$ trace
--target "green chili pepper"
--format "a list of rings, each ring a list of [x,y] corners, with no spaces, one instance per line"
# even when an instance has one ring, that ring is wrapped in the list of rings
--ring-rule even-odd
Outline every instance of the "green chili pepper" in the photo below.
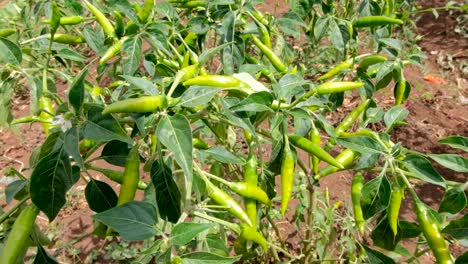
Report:
[[[27,116],[23,117],[17,118],[11,121],[11,125],[15,125],[19,124],[28,123],[38,122],[43,123],[50,123],[50,121],[45,120],[35,116]]]
[[[230,196],[225,192],[206,179],[204,179],[205,181],[207,192],[209,197],[216,203],[222,206],[225,206],[230,213],[237,217],[250,226],[253,226],[249,218],[245,212],[239,204]]]
[[[362,189],[364,185],[364,178],[362,174],[358,173],[354,176],[354,177],[352,181],[351,191],[351,195],[352,199],[354,215],[356,226],[358,230],[361,234],[364,234],[364,227],[365,221],[363,215],[362,207],[360,202],[361,198]]]
[[[185,44],[182,43],[178,46],[177,51],[179,54],[183,54],[185,52],[185,45],[191,46],[195,45],[196,42],[198,38],[198,36],[197,34],[193,32],[189,32],[185,37],[183,41]]]
[[[33,229],[36,217],[39,213],[39,209],[32,203],[23,210],[15,221],[13,225],[12,229],[4,245],[2,253],[0,259],[0,263],[5,264],[13,264],[18,263],[18,258],[25,244],[29,238],[30,234]]]
[[[451,263],[455,263],[446,244],[443,236],[441,233],[439,225],[437,221],[434,217],[429,211],[424,203],[418,198],[414,192],[410,192],[412,196],[415,208],[415,211],[420,228],[426,240],[436,259],[437,263],[442,264]]]
[[[103,65],[109,60],[119,53],[120,53],[121,49],[122,49],[123,43],[125,40],[125,38],[123,38],[119,40],[115,40],[113,44],[109,47],[99,61],[99,65]]]
[[[243,197],[253,199],[262,203],[268,206],[269,206],[273,205],[267,194],[260,187],[244,182],[231,182],[220,178],[216,178],[212,177],[216,180],[224,184],[230,188],[232,190]]]
[[[263,43],[255,36],[252,35],[251,38],[253,42],[260,50],[270,61],[273,66],[277,71],[282,73],[286,72],[288,68],[283,63],[279,57],[268,47]]]
[[[244,182],[252,186],[257,186],[258,182],[257,165],[257,161],[255,155],[251,154],[251,155],[247,161],[244,168]],[[257,224],[256,225],[257,215],[257,209],[256,200],[248,198],[244,198],[244,203],[246,212],[248,216],[251,221],[254,228],[256,228]]]
[[[318,95],[337,93],[343,92],[348,90],[357,89],[364,86],[364,83],[360,82],[328,82],[321,84],[307,92],[307,93],[303,95],[303,99],[306,99],[317,94]]]
[[[247,85],[242,82],[238,79],[235,78],[231,76],[217,75],[206,75],[204,76],[199,76],[189,79],[183,83],[183,85],[188,87],[189,86],[196,85],[203,86],[218,87],[222,88],[239,87],[246,87]]]
[[[138,145],[135,145],[130,151],[126,160],[125,167],[122,179],[117,205],[121,205],[134,199],[140,178],[139,169],[140,162],[140,158],[138,150]]]
[[[1,30],[0,31],[0,37],[7,37],[17,32],[16,31],[15,29],[3,29]]]
[[[366,72],[368,68],[372,65],[379,63],[381,63],[387,61],[387,58],[383,56],[377,55],[370,55],[372,56],[368,56],[361,60],[359,64],[358,69],[363,70],[361,71]]]
[[[101,11],[86,0],[84,0],[85,4],[87,8],[95,17],[97,21],[101,26],[106,36],[111,38],[115,38],[116,36],[114,27],[104,14]]]
[[[342,167],[346,168],[350,165],[351,165],[357,155],[358,154],[349,149],[346,149],[338,155],[336,156],[335,160],[340,163]],[[334,173],[341,170],[341,169],[338,168],[333,166],[327,166],[318,171],[320,172],[313,177],[317,180],[323,177]]]
[[[57,43],[73,45],[85,43],[86,42],[84,38],[80,36],[76,36],[67,34],[56,33],[58,34],[54,34],[53,37],[52,41]],[[49,35],[48,34],[47,39],[51,40],[51,35]]]
[[[312,127],[310,131],[310,135],[309,135],[311,142],[318,146],[322,145],[321,144],[321,139],[319,130],[318,130],[313,122],[312,123]],[[317,156],[313,155],[312,154],[311,161],[312,167],[314,174],[317,174],[318,173],[320,160]]]
[[[387,216],[389,225],[392,230],[394,235],[396,236],[397,235],[398,225],[398,221],[399,213],[401,205],[404,195],[404,189],[402,189],[395,184],[395,185],[392,186],[392,191],[390,196],[390,200],[389,204],[387,208]]]
[[[408,95],[406,92],[407,85],[408,85],[406,80],[403,74],[401,74],[401,76],[397,83],[396,84],[394,90],[395,105],[400,105],[404,102]]]
[[[349,90],[356,89],[360,88],[364,86],[364,83],[360,82],[328,82],[318,85],[315,90],[318,95],[328,94],[335,93],[343,92]]]
[[[148,21],[148,19],[151,14],[152,10],[154,6],[154,0],[145,0],[145,1],[142,8],[138,11],[137,15],[139,20],[143,23],[147,23]]]
[[[265,253],[268,249],[267,246],[267,242],[263,235],[259,232],[254,227],[250,227],[245,224],[240,224],[241,226],[241,238],[256,243],[261,246]]]
[[[253,10],[248,13],[250,14],[254,17],[265,26],[268,26],[269,24],[268,20],[266,19],[260,11],[256,10]]]
[[[263,44],[270,49],[271,49],[272,45],[271,44],[271,40],[270,36],[269,31],[266,26],[256,20],[254,20],[257,26],[257,29],[259,33],[259,35]]]
[[[53,1],[51,5],[52,9],[52,12],[50,22],[50,29],[51,35],[54,35],[60,25],[60,20],[61,16],[59,8],[56,2]]]
[[[274,82],[275,80],[270,70],[266,68],[262,68],[259,73],[269,80],[269,81]],[[245,61],[250,64],[258,65],[263,66],[258,60],[250,56],[246,55],[245,56]],[[261,77],[258,74],[257,79]]]
[[[349,129],[354,123],[357,119],[367,108],[371,101],[370,99],[366,99],[358,106],[351,112],[349,114],[335,129],[335,133],[337,136],[341,136],[341,134]]]
[[[314,155],[321,160],[325,161],[331,165],[341,169],[344,168],[342,164],[334,158],[327,152],[320,147],[320,145],[317,145],[311,141],[306,138],[296,135],[290,135],[289,138],[292,144],[297,147],[305,151]]]
[[[402,20],[384,16],[363,16],[365,17],[361,17],[354,22],[353,26],[356,27],[372,27],[388,25],[396,24],[400,24],[400,25],[404,23]]]
[[[207,2],[204,0],[198,0],[194,1],[190,1],[182,3],[181,7],[186,8],[193,9],[191,8],[204,7],[207,5]]]
[[[207,143],[201,139],[199,138],[193,138],[192,140],[192,144],[194,148],[204,150],[209,149],[211,146]]]
[[[111,113],[145,113],[158,111],[164,109],[167,105],[166,96],[162,95],[157,95],[153,96],[144,96],[137,98],[133,98],[127,99],[113,103],[105,107],[102,113],[103,115]]]
[[[281,176],[281,187],[282,191],[281,210],[282,215],[284,215],[289,204],[292,194],[294,182],[295,162],[294,156],[290,148],[289,141],[287,135],[284,138],[284,146],[282,151],[281,166],[280,172]]]
[[[328,79],[333,77],[339,73],[340,71],[351,68],[353,66],[353,62],[352,58],[347,60],[340,63],[323,75],[316,79],[319,80],[319,81]]]
[[[39,118],[48,122],[42,122],[43,129],[46,137],[48,135],[48,131],[53,127],[52,121],[53,117],[54,116],[50,115],[54,113],[51,100],[49,98],[42,96],[39,100],[39,108],[42,110],[39,116]]]
[[[112,170],[98,167],[96,167],[90,164],[85,164],[86,169],[90,169],[101,173],[108,178],[113,181],[122,184],[123,182],[124,173],[119,171]],[[139,189],[144,190],[147,188],[148,184],[142,180],[139,180],[137,187]]]
[[[85,19],[81,16],[66,16],[64,17],[60,17],[59,24],[62,25],[76,25],[82,23],[84,20]],[[45,24],[50,24],[51,22],[51,20],[50,19],[47,19],[40,21]]]
[[[394,0],[385,0],[385,6],[384,4],[383,14],[386,16],[390,17],[395,15],[394,13],[394,9],[395,5]]]

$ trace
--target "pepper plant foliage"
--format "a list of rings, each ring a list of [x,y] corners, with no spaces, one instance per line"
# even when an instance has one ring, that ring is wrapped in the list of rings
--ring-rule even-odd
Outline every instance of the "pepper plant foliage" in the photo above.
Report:
[[[2,253],[2,263],[14,263],[24,255],[29,245],[37,246],[36,262],[56,262],[42,247],[41,230],[34,223],[38,210],[30,209],[29,225],[21,230],[10,223],[27,208],[38,208],[52,223],[67,202],[67,192],[77,184],[86,184],[85,196],[93,215],[96,237],[118,236],[127,241],[155,239],[154,246],[135,260],[140,262],[209,263],[232,263],[240,259],[262,262],[293,261],[305,263],[329,259],[354,262],[389,263],[414,260],[423,252],[432,251],[438,263],[453,263],[448,244],[466,240],[466,217],[457,215],[466,208],[466,183],[447,181],[432,165],[432,161],[460,173],[468,172],[467,159],[458,154],[426,154],[407,149],[389,137],[393,128],[402,125],[409,113],[402,104],[410,94],[411,86],[405,79],[403,68],[409,64],[419,64],[422,56],[417,47],[399,38],[411,22],[403,10],[412,8],[412,1],[289,1],[289,11],[279,16],[261,12],[256,7],[261,1],[218,0],[208,1],[130,2],[126,0],[102,1],[14,1],[2,9],[2,30],[0,55],[1,71],[0,123],[13,129],[23,123],[40,123],[47,139],[31,153],[27,170],[8,169],[7,177],[17,177],[6,188],[6,200],[14,207],[2,214],[4,244],[17,250]],[[343,169],[360,173],[353,182],[354,222],[341,221],[341,231],[334,226],[339,204],[332,205],[318,194],[319,181]],[[445,189],[445,194],[437,211],[421,202],[414,188],[423,183]],[[300,250],[290,250],[276,225],[277,221],[292,221],[299,232]],[[14,91],[30,94],[30,116],[19,117],[9,112]],[[338,125],[327,119],[342,106],[345,97],[353,98],[356,108]],[[415,206],[415,222],[399,218],[399,209],[405,195],[411,198]],[[392,91],[395,106],[384,110],[371,98],[380,90]],[[468,138],[453,135],[439,142],[467,152]],[[420,242],[413,253],[404,248],[400,242],[417,236]],[[97,167],[94,162],[101,159],[112,165],[123,167],[120,171]],[[95,179],[96,172],[109,177],[109,182]],[[144,199],[134,200],[136,189],[144,193]],[[139,158],[126,158],[133,152],[138,150]],[[121,188],[112,189],[110,180],[117,182]],[[370,129],[380,122],[383,128],[377,131]],[[372,240],[360,240],[368,235]]]

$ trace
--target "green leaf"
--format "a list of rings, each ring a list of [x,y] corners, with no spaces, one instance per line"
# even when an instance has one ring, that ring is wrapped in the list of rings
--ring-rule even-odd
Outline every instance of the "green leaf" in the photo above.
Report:
[[[203,86],[198,86],[194,85],[196,86],[191,86],[182,94],[181,99],[177,105],[185,107],[189,107],[191,108],[208,103],[212,100],[216,93],[220,92],[221,90],[216,88]]]
[[[330,26],[329,24],[330,30],[330,37],[333,45],[338,51],[340,55],[340,56],[344,56],[346,53],[346,45],[349,39],[349,32],[346,27],[345,30],[341,30],[342,26],[337,23],[334,19],[330,19]]]
[[[467,198],[465,193],[463,189],[459,188],[449,188],[445,193],[443,198],[440,204],[438,212],[440,213],[445,212],[447,212],[451,214],[455,214],[461,211],[466,207],[467,203]]]
[[[387,216],[383,218],[385,219],[381,219],[378,225],[375,227],[370,236],[371,237],[373,241],[373,245],[387,250],[392,251],[394,250],[401,239],[401,234],[399,233],[395,236],[388,222]]]
[[[237,113],[230,111],[229,108],[239,102],[238,98],[229,97],[228,98],[222,99],[223,111],[224,116],[233,123],[244,129],[245,129],[255,137],[256,133],[255,129],[249,119]]]
[[[181,215],[181,195],[177,185],[173,178],[172,170],[166,165],[158,160],[153,162],[151,169],[151,177],[153,184],[155,188],[155,197],[157,204],[159,213],[162,219],[167,220],[176,224]]]
[[[231,152],[226,149],[225,147],[220,146],[216,146],[204,151],[206,154],[210,154],[214,159],[223,163],[227,163],[242,164],[244,161],[240,158]]]
[[[73,159],[80,168],[84,167],[83,166],[83,163],[82,158],[79,151],[79,131],[77,127],[72,127],[72,128],[66,131],[63,135],[63,144],[66,152],[70,155],[71,155]]]
[[[85,189],[85,196],[91,210],[98,213],[105,211],[114,207],[117,205],[118,197],[114,191],[111,186],[104,182],[97,180],[91,179],[88,183]]]
[[[467,239],[468,237],[468,214],[465,214],[462,218],[452,221],[442,230],[442,232],[450,235],[456,239],[458,240]]]
[[[102,150],[101,155],[101,156],[104,160],[110,164],[122,167],[124,167],[126,162],[126,159],[130,151],[131,147],[127,143],[120,141],[116,140],[112,140],[106,144]]]
[[[206,237],[207,248],[208,248],[210,252],[221,256],[229,256],[230,248],[229,250],[227,246],[223,239],[223,237],[218,234],[208,234]]]
[[[384,114],[384,120],[386,127],[387,127],[386,132],[390,131],[397,123],[403,121],[408,116],[409,112],[408,110],[400,106],[394,106]]]
[[[400,220],[398,223],[398,232],[401,236],[402,239],[418,237],[421,232],[420,228],[419,228],[418,224],[412,222],[404,221]]]
[[[301,33],[301,31],[297,28],[300,27],[308,27],[300,17],[299,15],[294,12],[287,12],[281,17],[277,20],[277,25],[282,32],[286,35],[287,35],[291,36],[295,38],[299,38]]]
[[[313,28],[314,30],[315,41],[317,42],[320,41],[327,31],[329,27],[330,22],[332,19],[328,16],[322,16],[318,18]]]
[[[453,148],[461,149],[462,150],[468,152],[468,137],[458,136],[450,136],[443,139],[439,140],[439,143],[446,144],[452,147]]]
[[[124,240],[133,241],[139,241],[147,239],[159,233],[159,230],[155,227],[157,220],[157,213],[155,207],[149,203],[137,201],[131,201],[124,204],[94,215],[93,218],[102,223],[113,228],[115,230],[121,235]]]
[[[159,93],[157,87],[150,81],[146,79],[141,78],[127,75],[121,75],[121,77],[122,77],[131,84],[140,89],[147,95],[158,95]]]
[[[182,246],[180,245],[184,245],[188,243],[200,233],[206,230],[215,226],[215,224],[207,223],[180,223],[175,226],[172,230],[171,234],[171,238],[172,244]]]
[[[174,157],[179,166],[181,167],[184,172],[185,180],[185,185],[186,199],[190,199],[191,195],[191,188],[193,176],[192,160],[192,153],[193,149],[192,144],[192,133],[189,121],[182,115],[176,114],[177,115],[163,117],[157,127],[156,134],[161,143],[174,153]]]
[[[403,46],[402,42],[400,40],[392,38],[381,38],[377,41],[387,46],[393,48],[397,50],[402,50]]]
[[[6,203],[9,204],[17,194],[20,194],[26,191],[27,194],[27,190],[26,188],[28,185],[29,181],[20,179],[21,180],[17,180],[9,184],[8,185],[5,189]]]
[[[423,157],[418,155],[411,154],[405,157],[404,162],[406,168],[411,172],[418,178],[424,181],[446,188],[446,182],[438,172],[434,169],[429,161]]]
[[[370,137],[366,136],[353,136],[351,137],[341,138],[337,138],[337,143],[345,147],[357,152],[364,154],[373,153],[378,154],[383,153],[384,150],[382,146],[374,139]]]
[[[371,71],[373,68],[378,67],[379,69],[376,76],[375,81],[377,88],[381,88],[379,84],[380,83],[390,77],[390,79],[392,78],[392,74],[394,69],[394,62],[392,61],[385,61],[385,62],[377,64],[374,65],[368,68],[367,72]],[[388,82],[390,81],[389,79]]]
[[[73,83],[71,84],[70,91],[68,94],[68,100],[75,110],[78,113],[84,101],[84,83],[86,76],[88,73],[88,67],[85,67],[75,79]]]
[[[64,48],[57,51],[57,55],[63,59],[71,60],[74,61],[79,62],[83,62],[87,60],[87,57],[86,57],[75,51],[68,48]]]
[[[88,120],[83,123],[82,132],[84,138],[93,140],[97,142],[105,142],[115,140],[117,140],[131,144],[134,144],[130,138],[114,117],[110,114],[106,115],[102,115],[102,106],[91,104],[84,104],[84,110],[87,116]]]
[[[362,190],[361,205],[363,209],[364,218],[367,219],[376,215],[387,208],[389,202],[391,190],[390,184],[388,180],[385,176],[378,176],[365,184]]]
[[[33,264],[58,264],[58,263],[54,258],[50,256],[44,248],[40,245],[38,245],[37,248],[37,253],[34,260]]]
[[[273,103],[273,95],[272,95],[268,92],[257,92],[259,93],[254,93],[250,95],[246,98],[237,104],[233,106],[231,106],[230,110],[233,111],[237,112],[246,111],[259,112],[268,111],[272,112],[274,111],[270,108],[272,101]]]
[[[5,38],[0,37],[0,63],[7,63],[11,64],[18,65],[21,63],[22,59],[22,53],[20,47],[14,43],[9,40]]]
[[[233,42],[228,42],[221,45],[205,50],[200,54],[199,59],[199,63],[200,65],[204,65],[210,61],[217,53],[221,51],[228,46],[233,44]]]
[[[88,46],[95,51],[97,55],[102,56],[109,46],[107,46],[103,45],[105,37],[103,31],[96,28],[96,32],[93,28],[86,26],[83,30],[83,36],[85,39]]]
[[[368,258],[368,260],[370,264],[394,264],[395,262],[394,260],[382,253],[378,251],[372,249],[364,245],[362,246],[364,247]]]
[[[133,38],[131,38],[126,40],[123,44],[122,50],[123,56],[123,71],[124,75],[133,75],[138,68],[142,54],[142,42],[141,38],[137,37]]]
[[[468,251],[465,252],[456,259],[455,264],[459,264],[468,263]],[[468,3],[467,5],[464,6],[468,7]],[[468,8],[466,8],[464,9],[468,9]]]
[[[68,156],[64,150],[62,149],[53,152],[41,159],[31,174],[31,180],[30,193],[32,202],[49,217],[49,221],[53,221],[62,207],[66,202],[66,192],[71,188],[74,183],[72,177],[72,170]]]
[[[231,264],[237,261],[241,258],[241,256],[229,257],[225,257],[217,255],[207,252],[192,252],[194,253],[189,253],[181,256],[182,258],[182,264]]]
[[[303,92],[304,90],[303,86],[309,84],[309,82],[307,81],[301,76],[297,74],[285,74],[279,81],[277,85],[274,85],[274,90],[277,95],[277,98],[282,99],[283,99],[288,103],[290,102],[292,97],[297,94]],[[313,98],[318,99],[315,97],[310,97]]]
[[[460,155],[452,154],[429,154],[428,156],[441,165],[454,171],[466,173],[468,172],[468,159]]]

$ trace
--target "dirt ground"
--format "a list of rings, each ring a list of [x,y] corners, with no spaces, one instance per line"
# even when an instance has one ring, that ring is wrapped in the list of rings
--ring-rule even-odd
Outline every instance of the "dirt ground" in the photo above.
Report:
[[[417,32],[422,37],[419,44],[427,56],[424,67],[420,68],[412,66],[405,71],[406,78],[413,86],[411,99],[404,104],[410,112],[406,126],[395,129],[392,135],[393,140],[402,142],[405,147],[426,153],[439,153],[456,152],[436,142],[441,138],[451,135],[468,136],[468,79],[460,70],[458,65],[468,65],[468,39],[454,31],[456,24],[455,15],[441,10],[438,20],[431,13],[423,14],[417,23],[418,27]],[[29,156],[34,147],[40,144],[44,139],[40,125],[34,123],[32,126],[24,125],[16,132],[0,127],[0,175],[8,165],[18,168],[27,166]],[[61,227],[56,231],[54,240],[63,243],[67,243],[92,230],[92,224],[89,217],[92,213],[87,207],[86,201],[82,199],[76,201],[60,213],[58,222],[63,222]],[[325,178],[321,183],[322,187],[329,189],[332,201],[342,200],[348,202],[352,175],[348,173],[342,173],[333,177]],[[425,202],[437,209],[436,207],[443,195],[443,190],[430,185],[420,185],[417,190]],[[104,247],[105,243],[101,240],[91,237],[86,237],[74,245],[82,259],[95,249]],[[14,98],[13,107],[13,113],[17,117],[29,114],[28,103],[29,97],[18,95]],[[468,180],[468,175],[436,167],[447,180],[463,182]],[[282,13],[286,10],[283,1],[268,1],[261,10],[273,13]],[[381,106],[391,107],[393,102],[388,92],[378,96]],[[405,201],[402,217],[406,219],[413,219],[411,202]],[[426,7],[444,5],[447,1],[434,0],[420,2]],[[452,250],[455,256],[463,253],[463,248],[453,246]],[[39,224],[44,227],[48,225],[46,217],[39,217]],[[345,106],[342,112],[342,116],[335,116],[337,123],[348,111]],[[84,185],[76,187],[76,193],[83,191]],[[438,79],[430,78],[430,76],[440,77],[441,83],[437,83]],[[426,255],[425,260],[431,262],[431,258]],[[60,252],[51,252],[51,254],[57,256]],[[288,232],[291,228],[285,227],[284,231]],[[61,260],[71,258],[63,256]],[[352,105],[351,99],[348,106]],[[453,70],[451,64],[455,65]]]

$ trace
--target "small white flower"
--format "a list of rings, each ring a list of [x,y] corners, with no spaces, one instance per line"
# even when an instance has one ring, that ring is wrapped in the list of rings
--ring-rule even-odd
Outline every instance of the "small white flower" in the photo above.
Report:
[[[54,125],[58,126],[63,130],[61,131],[65,132],[72,127],[72,124],[70,120],[67,120],[65,119],[63,114],[61,114],[53,117],[53,121],[52,121]]]

